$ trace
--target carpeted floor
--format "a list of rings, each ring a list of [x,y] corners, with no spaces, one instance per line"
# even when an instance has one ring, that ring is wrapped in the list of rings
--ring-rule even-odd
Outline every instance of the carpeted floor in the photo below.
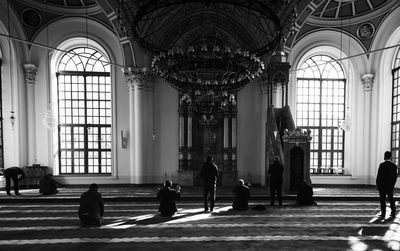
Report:
[[[215,210],[211,213],[203,213],[201,200],[197,193],[197,188],[186,189],[186,199],[178,202],[179,211],[174,217],[168,218],[161,217],[157,213],[158,204],[153,195],[156,188],[143,188],[109,187],[100,191],[105,198],[105,212],[104,223],[101,228],[80,228],[77,214],[79,194],[87,189],[79,186],[72,188],[62,188],[59,194],[52,196],[37,196],[37,190],[21,190],[22,196],[7,196],[0,192],[0,250],[52,250],[56,251],[69,250],[77,251],[82,250],[293,250],[400,250],[400,218],[381,219],[376,217],[379,213],[379,204],[376,191],[372,188],[315,188],[318,206],[295,206],[291,196],[287,195],[282,207],[268,205],[268,201],[264,200],[265,190],[261,188],[253,193],[256,198],[251,205],[261,204],[267,207],[265,211],[252,210],[241,212],[231,211],[230,189],[220,189]],[[142,200],[131,200],[141,196]]]

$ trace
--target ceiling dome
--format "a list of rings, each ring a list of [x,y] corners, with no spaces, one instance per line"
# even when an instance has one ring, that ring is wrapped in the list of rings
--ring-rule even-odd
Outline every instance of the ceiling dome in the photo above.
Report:
[[[45,6],[47,2],[48,7],[49,6],[65,8],[84,8],[91,7],[95,5],[97,5],[96,0],[32,0],[32,2],[35,2],[44,6]]]
[[[342,20],[351,19],[367,15],[373,13],[375,16],[377,11],[386,7],[390,7],[390,3],[395,4],[397,0],[394,1],[390,0],[324,0],[318,7],[314,12],[312,16],[314,19],[325,20]]]

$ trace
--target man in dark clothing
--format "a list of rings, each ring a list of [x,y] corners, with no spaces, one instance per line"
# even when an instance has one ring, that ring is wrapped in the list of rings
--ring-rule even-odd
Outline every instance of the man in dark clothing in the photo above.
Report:
[[[280,158],[276,155],[274,163],[270,165],[268,172],[270,176],[270,204],[274,206],[275,191],[277,194],[279,206],[282,206],[282,196],[281,191],[282,193],[283,173],[283,166],[280,162]]]
[[[240,178],[239,183],[233,190],[234,195],[235,197],[232,205],[233,209],[238,210],[248,210],[248,200],[250,196],[250,194],[249,187],[245,185],[243,180],[241,179]]]
[[[385,217],[386,213],[386,194],[390,203],[391,211],[391,217],[395,217],[396,213],[396,209],[395,202],[393,196],[393,192],[394,188],[397,178],[397,167],[391,160],[392,154],[387,150],[384,154],[384,159],[385,161],[381,163],[378,169],[378,172],[376,180],[376,184],[379,191],[381,210],[381,217]]]
[[[169,217],[174,215],[177,211],[176,202],[180,197],[180,185],[176,186],[176,190],[172,188],[172,181],[169,180],[165,181],[164,186],[161,190],[158,191],[157,198],[160,200],[159,211],[162,217]]]
[[[200,175],[203,181],[203,191],[204,207],[204,211],[208,213],[208,194],[210,197],[210,211],[213,211],[215,200],[216,186],[218,175],[218,167],[213,163],[213,159],[212,156],[208,156],[206,162],[204,163],[200,172]]]
[[[98,185],[94,183],[90,185],[89,190],[83,193],[81,196],[79,211],[79,217],[81,221],[82,226],[96,226],[100,227],[102,223],[102,220],[104,212],[104,206],[101,194],[97,191],[98,189]]]
[[[20,195],[19,191],[18,182],[25,177],[25,174],[21,168],[17,167],[11,167],[6,169],[5,169],[3,173],[6,180],[6,189],[7,195],[11,195],[10,191],[11,181],[12,180],[13,182],[15,195]]]
[[[46,174],[39,182],[39,193],[41,193],[44,195],[49,195],[58,193],[57,186],[56,182],[52,174]]]
[[[297,198],[297,204],[300,205],[316,205],[316,204],[313,198],[313,189],[311,185],[306,182],[308,181],[304,180],[303,180],[298,189]]]

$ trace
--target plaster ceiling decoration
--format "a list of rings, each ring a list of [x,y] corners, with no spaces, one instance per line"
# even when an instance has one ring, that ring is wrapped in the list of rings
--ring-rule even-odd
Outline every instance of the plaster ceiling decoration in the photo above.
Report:
[[[31,1],[39,4],[44,5],[45,5],[52,6],[64,8],[82,8],[90,7],[96,5],[97,5],[96,0],[33,0]]]
[[[371,17],[379,15],[380,12],[384,12],[391,8],[394,5],[398,4],[398,0],[324,0],[313,13],[312,18],[318,20],[335,21],[340,20],[353,19],[357,19],[357,18],[366,20],[371,18]]]
[[[93,14],[100,13],[101,9],[96,0],[11,0],[10,3],[15,6],[26,6],[27,8],[34,9],[44,12],[46,12],[58,15],[76,15]],[[29,13],[30,18],[32,15],[32,13]]]

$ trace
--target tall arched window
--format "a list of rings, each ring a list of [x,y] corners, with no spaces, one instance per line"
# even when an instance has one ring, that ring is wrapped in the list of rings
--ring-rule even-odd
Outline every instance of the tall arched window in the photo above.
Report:
[[[2,96],[2,89],[3,91],[2,84],[1,67],[2,63],[2,59],[0,57],[0,170],[3,170],[4,168],[4,160],[3,141],[3,116],[2,103],[3,105]]]
[[[343,160],[344,150],[344,132],[338,128],[339,122],[345,119],[345,93],[346,81],[343,70],[340,64],[328,56],[322,55],[317,55],[306,60],[299,68],[297,72],[297,89],[296,124],[299,128],[311,130],[311,134],[312,138],[310,150],[310,173],[342,174],[344,162]]]
[[[392,72],[393,78],[393,82],[392,89],[393,87],[392,96],[392,112],[391,141],[392,161],[397,164],[399,164],[399,156],[400,148],[399,144],[400,136],[400,50],[398,50]]]
[[[99,52],[93,49],[87,48],[75,48],[62,56],[57,69],[58,118],[59,156],[59,174],[111,174],[111,124],[112,120],[111,113],[111,91],[110,66],[106,58]]]

